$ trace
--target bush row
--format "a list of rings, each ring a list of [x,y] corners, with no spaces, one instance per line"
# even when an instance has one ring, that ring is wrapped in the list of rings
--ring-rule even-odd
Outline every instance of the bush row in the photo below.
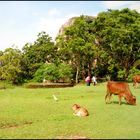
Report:
[[[74,86],[74,84],[68,83],[30,83],[28,84],[24,87],[29,88],[59,88],[72,87]]]

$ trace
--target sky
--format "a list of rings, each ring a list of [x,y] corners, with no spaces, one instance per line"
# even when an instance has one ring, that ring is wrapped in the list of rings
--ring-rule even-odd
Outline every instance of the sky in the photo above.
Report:
[[[54,42],[56,35],[57,35],[60,28],[64,23],[68,21],[68,19],[75,16],[86,15],[93,16],[97,16],[99,12],[107,11],[107,9],[116,9],[129,8],[133,10],[137,10],[140,14],[140,1],[0,1],[0,50],[3,51],[7,48],[11,47],[20,49],[21,50],[26,43],[33,43],[37,38],[37,36],[40,32],[45,31],[52,39]]]

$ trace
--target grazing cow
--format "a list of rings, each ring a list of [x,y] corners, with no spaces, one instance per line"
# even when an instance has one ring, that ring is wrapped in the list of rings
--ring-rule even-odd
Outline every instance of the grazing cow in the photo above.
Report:
[[[107,93],[105,97],[105,102],[108,96],[109,100],[110,101],[112,94],[117,95],[118,95],[119,99],[119,104],[121,104],[121,98],[124,97],[124,98],[128,104],[135,105],[136,105],[136,97],[132,95],[132,94],[127,83],[122,82],[108,81],[107,86]]]
[[[140,75],[136,75],[132,77],[133,85],[135,87],[139,86],[138,85],[139,82],[140,84]]]
[[[82,117],[88,116],[89,114],[88,110],[86,108],[82,107],[79,105],[78,104],[74,104],[72,107],[73,112],[74,111],[73,115],[77,116]]]

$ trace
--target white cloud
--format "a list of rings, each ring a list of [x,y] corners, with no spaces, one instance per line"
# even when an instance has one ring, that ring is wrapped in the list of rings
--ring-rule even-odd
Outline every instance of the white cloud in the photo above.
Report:
[[[11,28],[11,26],[7,29],[0,30],[3,32],[0,32],[0,39],[1,41],[0,46],[0,50],[3,50],[4,52],[5,48],[13,47],[11,46],[14,45],[18,47],[20,50],[25,44],[26,43],[33,43],[37,38],[38,33],[42,31],[45,31],[52,38],[54,42],[55,38],[57,35],[61,26],[69,20],[69,18],[76,16],[80,16],[77,14],[68,14],[70,15],[62,16],[60,18],[55,16],[49,17],[47,16],[46,18],[45,16],[40,18],[38,21],[33,23],[29,25],[25,28],[23,29],[21,28],[17,30],[12,26]],[[35,15],[37,14],[38,16],[38,13],[35,13]]]
[[[36,38],[36,34],[32,33],[34,34],[30,33],[26,33],[26,34],[20,31],[18,32],[13,32],[15,31],[7,32],[8,31],[4,32],[6,33],[0,34],[1,43],[0,44],[0,50],[4,51],[6,47],[7,48],[14,46],[12,45],[16,46],[20,49],[22,49],[22,48],[25,44],[26,43],[30,42],[31,44],[34,40],[35,41]]]
[[[104,1],[102,2],[105,7],[105,8],[110,9],[117,9],[126,8],[126,7],[134,10],[134,9],[138,11],[139,13],[140,11],[140,2],[138,1]]]
[[[3,50],[4,52],[5,48],[13,47],[11,46],[14,45],[18,47],[19,49],[23,49],[22,48],[25,44],[29,42],[29,43],[33,43],[36,39],[37,38],[38,30],[36,30],[36,23],[35,25],[33,24],[25,24],[25,29],[24,27],[20,28],[15,25],[17,24],[11,24],[11,26],[8,24],[5,25],[6,28],[1,28],[0,37],[0,50]]]
[[[140,14],[140,2],[139,4],[135,3],[136,4],[132,4],[130,7],[130,9],[135,10],[137,10]]]
[[[61,14],[60,10],[59,10],[55,8],[51,9],[48,11],[48,14],[50,17],[55,16],[59,16]]]
[[[52,17],[48,17],[50,18],[44,17],[40,18],[40,20],[38,24],[38,31],[45,31],[48,35],[49,33],[50,38],[51,36],[53,40],[55,39],[56,35],[57,35],[59,30],[61,26],[69,20],[69,18],[76,16],[80,16],[76,14],[69,14],[71,15],[67,15],[60,18]]]
[[[119,8],[123,6],[128,4],[132,4],[134,2],[132,1],[104,1],[103,3],[106,8],[112,8],[110,9]]]
[[[81,15],[82,14],[78,15],[80,14],[71,13],[71,14],[65,16],[65,17],[67,20],[73,17],[76,17]]]
[[[48,34],[49,34],[50,37],[52,37],[53,41],[58,31],[61,26],[65,21],[65,19],[63,18],[48,18],[42,17],[39,22],[38,25],[39,23],[38,29],[39,33],[40,31],[44,31]]]
[[[41,14],[38,12],[33,12],[32,15],[35,16],[39,16]]]

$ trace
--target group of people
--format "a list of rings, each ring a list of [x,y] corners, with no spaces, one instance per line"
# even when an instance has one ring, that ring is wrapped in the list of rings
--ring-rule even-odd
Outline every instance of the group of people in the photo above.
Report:
[[[90,86],[91,83],[93,83],[94,87],[97,83],[97,81],[95,76],[92,77],[92,78],[89,76],[87,76],[85,80],[87,86]]]

